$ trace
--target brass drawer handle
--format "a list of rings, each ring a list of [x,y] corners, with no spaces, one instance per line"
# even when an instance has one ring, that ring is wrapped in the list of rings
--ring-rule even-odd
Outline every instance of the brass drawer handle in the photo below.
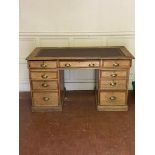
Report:
[[[111,74],[112,77],[117,77],[117,74],[113,73],[115,74]]]
[[[120,65],[117,63],[113,63],[114,68],[115,67],[118,67]]]
[[[39,65],[44,68],[47,67],[47,66],[48,65],[44,64]]]
[[[95,64],[93,63],[88,65],[90,66],[88,67],[95,67]]]
[[[41,76],[43,79],[47,79],[48,77],[49,76],[45,74]]]
[[[116,82],[110,82],[111,87],[112,86],[116,86]]]
[[[109,97],[110,100],[116,100],[116,97],[114,96]]]
[[[43,97],[44,102],[45,101],[48,101],[50,99],[47,97]]]
[[[42,86],[44,87],[48,87],[48,84],[47,83],[43,83]]]
[[[65,67],[70,67],[72,65],[68,63],[67,64],[66,62]]]

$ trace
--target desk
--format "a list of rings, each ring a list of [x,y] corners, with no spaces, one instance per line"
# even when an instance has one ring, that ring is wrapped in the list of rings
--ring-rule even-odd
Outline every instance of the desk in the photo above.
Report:
[[[96,107],[98,111],[128,111],[128,106],[127,102],[128,98],[128,84],[129,72],[132,62],[133,56],[125,47],[121,46],[116,46],[114,47],[107,47],[73,48],[59,48],[41,47],[35,48],[32,52],[27,58],[28,65],[29,71],[29,76],[31,89],[32,105],[32,111],[62,111],[63,107],[63,103],[65,94],[64,79],[64,69],[73,69],[77,68],[82,69],[95,69],[96,79],[95,86]]]

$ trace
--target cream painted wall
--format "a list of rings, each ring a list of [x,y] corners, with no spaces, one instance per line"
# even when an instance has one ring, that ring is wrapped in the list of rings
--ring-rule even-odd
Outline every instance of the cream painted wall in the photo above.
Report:
[[[25,59],[28,54],[37,46],[56,46],[60,47],[93,46],[102,46],[121,45],[126,46],[134,55],[134,1],[132,0],[77,0],[20,0],[20,47],[19,52],[20,62],[20,91],[26,91],[30,89],[28,79],[28,71]],[[75,70],[70,71],[65,71],[65,84],[66,88],[71,90],[78,89],[93,89],[94,87],[93,81],[94,81],[94,71]],[[134,61],[131,70],[129,87],[131,90],[132,86],[131,83],[134,78]],[[70,82],[88,82],[83,84],[77,83],[67,83]]]
[[[134,31],[134,0],[20,0],[20,31],[23,32],[107,32]]]

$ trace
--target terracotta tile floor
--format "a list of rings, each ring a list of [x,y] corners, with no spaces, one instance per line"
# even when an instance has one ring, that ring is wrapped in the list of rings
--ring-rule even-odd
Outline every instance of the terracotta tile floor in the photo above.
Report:
[[[72,92],[67,92],[67,98],[64,104],[63,112],[34,113],[31,112],[31,104],[30,93],[24,92],[20,94],[20,155],[134,155],[134,119],[135,115],[134,100],[134,93],[129,93],[129,112],[97,112],[95,106],[95,99],[93,91],[74,91]]]

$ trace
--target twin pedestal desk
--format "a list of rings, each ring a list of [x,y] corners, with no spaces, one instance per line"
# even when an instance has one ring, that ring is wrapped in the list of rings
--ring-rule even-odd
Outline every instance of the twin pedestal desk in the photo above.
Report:
[[[95,87],[96,107],[98,111],[128,111],[128,103],[127,105],[128,95],[129,72],[132,62],[133,56],[126,48],[122,46],[111,47],[107,47],[71,48],[59,48],[41,47],[35,48],[32,52],[27,58],[28,63],[30,84],[31,88],[32,106],[32,111],[62,111],[63,107],[63,103],[65,95],[64,78],[64,69],[95,69]]]

